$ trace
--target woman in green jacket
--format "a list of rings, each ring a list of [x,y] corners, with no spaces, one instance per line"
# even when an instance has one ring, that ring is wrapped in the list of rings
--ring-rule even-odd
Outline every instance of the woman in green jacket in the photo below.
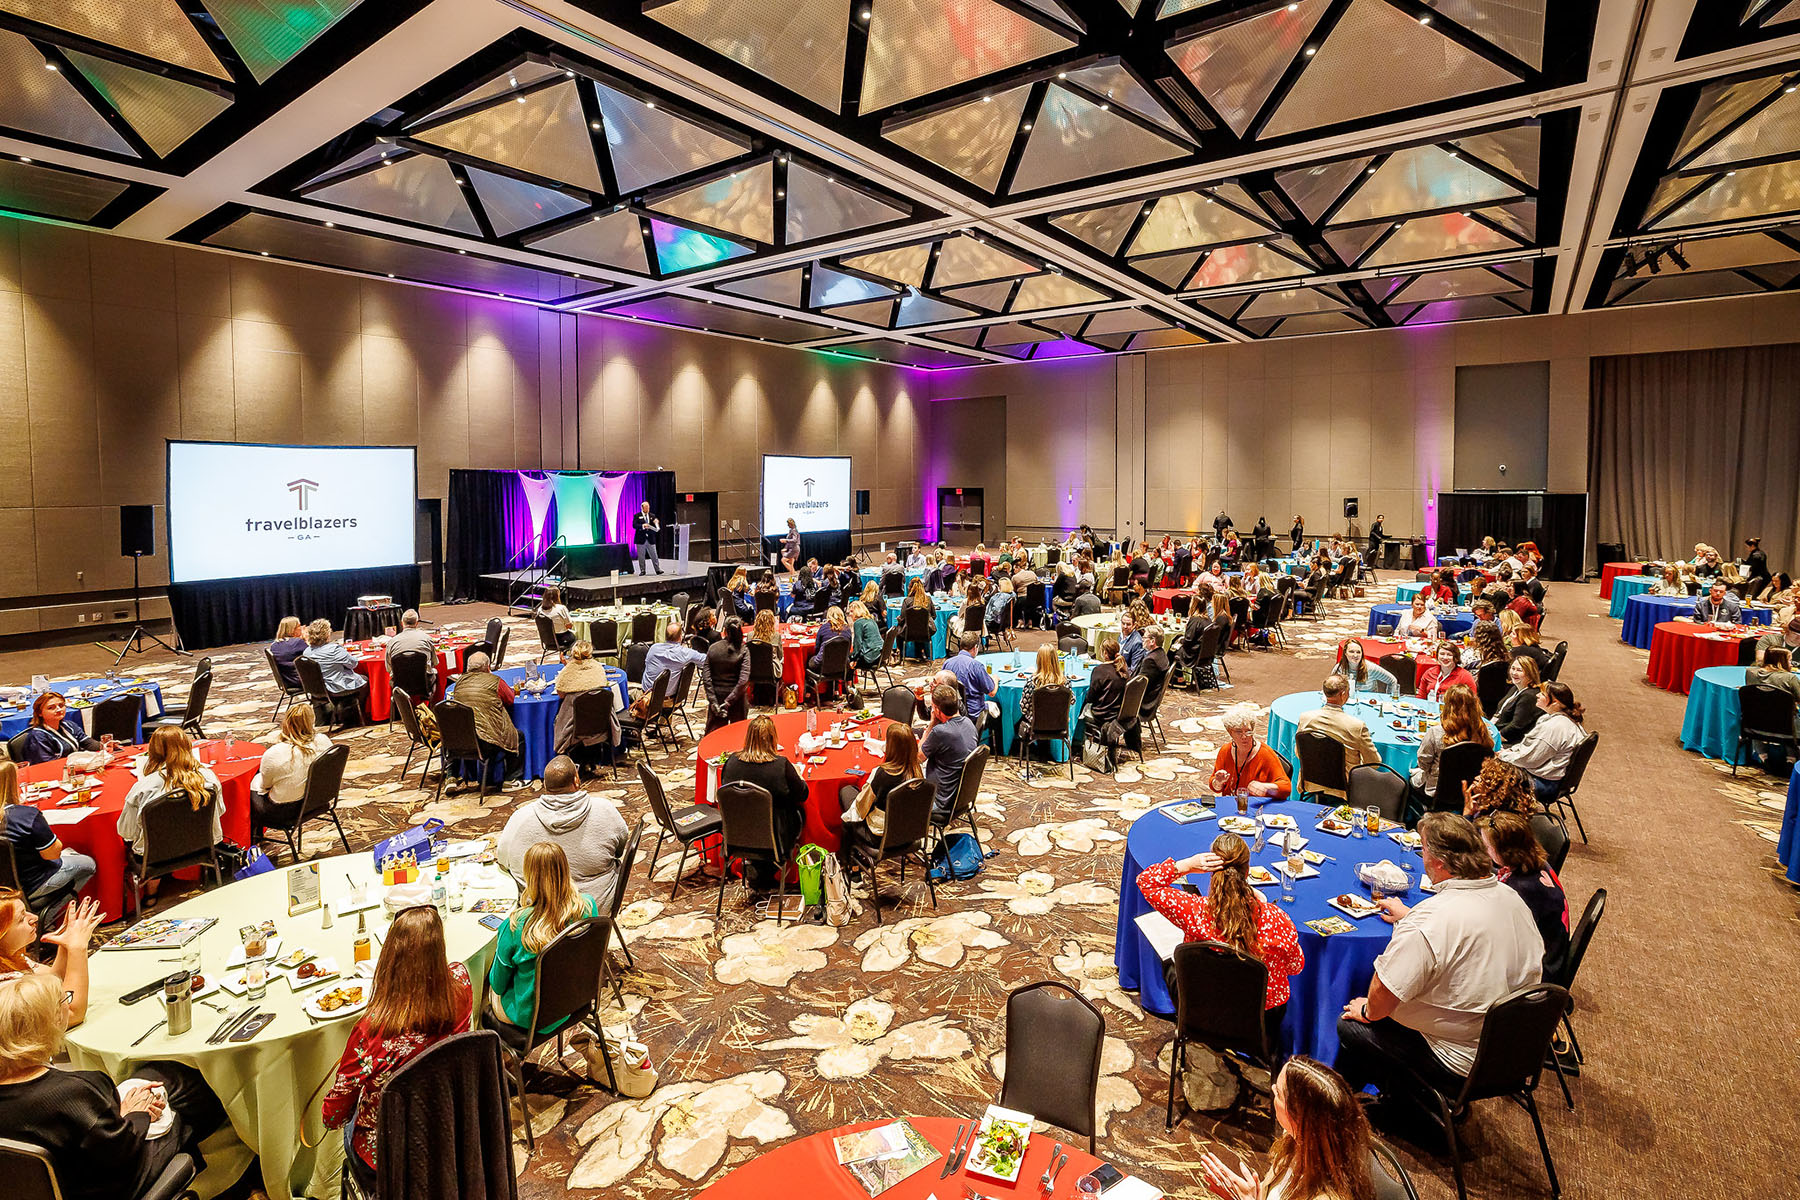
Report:
[[[857,667],[869,668],[875,666],[880,660],[885,645],[882,631],[865,604],[859,600],[850,605],[847,614],[852,623],[853,659]]]
[[[524,884],[519,907],[500,925],[494,958],[489,972],[490,1006],[495,1016],[521,1028],[531,1023],[539,954],[565,929],[576,922],[601,915],[598,900],[575,891],[564,851],[554,842],[538,842],[527,851],[524,860]],[[554,1032],[553,1026],[538,1033]]]

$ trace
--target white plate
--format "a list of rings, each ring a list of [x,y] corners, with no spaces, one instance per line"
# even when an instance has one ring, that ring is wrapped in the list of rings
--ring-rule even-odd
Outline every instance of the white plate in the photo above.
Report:
[[[1327,900],[1328,905],[1354,919],[1358,920],[1377,914],[1380,910],[1370,902],[1362,902],[1368,907],[1354,907],[1341,903],[1336,895]],[[1355,896],[1352,892],[1343,894]]]
[[[974,1138],[964,1169],[970,1174],[1009,1183],[1016,1182],[1028,1153],[1033,1121],[1031,1115],[993,1105],[989,1105]],[[993,1126],[999,1124],[1009,1125],[1016,1129],[1023,1144],[1008,1173],[996,1169],[987,1161],[982,1138]]]
[[[372,994],[373,986],[371,982],[342,983],[340,986],[360,987],[362,994],[360,1002],[350,1004],[331,1010],[326,1010],[318,1007],[320,1000],[333,989],[311,994],[303,1006],[304,1011],[311,1017],[321,1020],[334,1020],[360,1013],[368,1004]]]
[[[1298,880],[1317,877],[1320,873],[1315,866],[1303,862],[1303,870],[1293,877]],[[1283,874],[1288,874],[1286,862],[1282,860],[1277,862],[1273,869]]]
[[[1241,835],[1248,833],[1253,834],[1257,828],[1256,823],[1253,819],[1235,815],[1220,818],[1219,823],[1222,830]]]
[[[271,969],[283,972],[287,972],[295,969],[300,965],[317,957],[315,953],[304,947],[293,947],[288,954],[274,957],[270,960]],[[287,961],[295,954],[302,956],[291,962]]]
[[[1248,881],[1252,886],[1267,886],[1280,882],[1270,869],[1261,865],[1254,865],[1249,868]]]
[[[277,935],[267,939],[265,957],[272,962],[280,957],[282,938]],[[240,943],[227,961],[227,968],[235,968],[243,966],[247,960],[243,945]]]
[[[1262,823],[1266,828],[1286,830],[1297,829],[1297,824],[1292,816],[1285,814],[1265,814],[1260,818]]]
[[[1353,826],[1347,823],[1329,823],[1322,821],[1314,827],[1316,831],[1347,839],[1351,836]]]
[[[1397,830],[1388,833],[1388,837],[1404,848],[1415,852],[1419,850],[1422,845],[1419,836],[1415,831]]]
[[[297,973],[297,968],[293,970],[285,970],[281,972],[293,992],[303,991],[339,977],[340,971],[335,959],[328,957],[320,957],[313,962],[323,973],[302,979]]]

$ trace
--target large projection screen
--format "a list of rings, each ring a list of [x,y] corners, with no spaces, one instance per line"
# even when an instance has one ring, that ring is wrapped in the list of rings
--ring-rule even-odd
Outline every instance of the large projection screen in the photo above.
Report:
[[[851,527],[851,459],[847,457],[821,457],[764,455],[762,461],[762,528],[765,535],[778,536],[785,533],[788,519],[794,519],[801,533],[848,531]]]
[[[412,447],[339,447],[179,441],[167,442],[167,513],[170,578],[173,583],[400,566],[415,562],[416,450]]]

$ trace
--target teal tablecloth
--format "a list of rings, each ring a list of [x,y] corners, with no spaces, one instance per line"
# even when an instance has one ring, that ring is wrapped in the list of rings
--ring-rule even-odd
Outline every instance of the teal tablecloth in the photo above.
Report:
[[[1409,605],[1412,599],[1425,588],[1424,582],[1399,583],[1396,587],[1396,600],[1400,603]],[[1464,583],[1458,585],[1459,603],[1467,605],[1474,597],[1474,590],[1471,585]]]
[[[997,686],[996,700],[1001,710],[1001,745],[1004,753],[1017,753],[1014,742],[1019,722],[1025,681],[1037,669],[1035,652],[999,652],[979,655],[979,660],[994,678]],[[1064,665],[1072,693],[1071,732],[1073,745],[1080,747],[1082,739],[1081,711],[1085,701],[1091,668],[1073,656],[1064,655]],[[1058,742],[1048,751],[1052,761],[1065,761],[1062,745]],[[1008,667],[1019,673],[1007,673]]]
[[[1439,703],[1414,697],[1399,697],[1385,702],[1386,714],[1379,710],[1375,702],[1354,701],[1345,705],[1346,711],[1367,724],[1381,761],[1402,775],[1409,775],[1417,763],[1419,745],[1423,736],[1418,728],[1418,718],[1422,715],[1435,722],[1441,707]],[[1292,773],[1299,771],[1295,745],[1298,721],[1309,711],[1323,707],[1324,699],[1322,692],[1304,692],[1285,695],[1275,700],[1270,708],[1268,724],[1268,744],[1288,762]],[[1406,728],[1395,728],[1395,721],[1403,721]],[[1497,751],[1501,745],[1496,733],[1494,747]]]
[[[1695,672],[1688,697],[1681,735],[1681,745],[1686,749],[1698,752],[1709,758],[1744,764],[1751,760],[1737,760],[1741,712],[1738,694],[1745,683],[1747,669],[1740,666],[1713,666]],[[1628,576],[1615,580],[1615,598],[1618,586]]]
[[[930,651],[931,659],[943,659],[949,652],[947,643],[950,618],[960,610],[961,605],[959,601],[947,600],[936,605],[936,621]],[[887,613],[889,626],[901,622],[903,600],[890,598],[887,603]]]
[[[1656,587],[1659,581],[1654,577],[1640,575],[1616,576],[1613,580],[1609,614],[1614,619],[1623,619],[1626,612],[1626,602],[1632,596],[1647,593]]]

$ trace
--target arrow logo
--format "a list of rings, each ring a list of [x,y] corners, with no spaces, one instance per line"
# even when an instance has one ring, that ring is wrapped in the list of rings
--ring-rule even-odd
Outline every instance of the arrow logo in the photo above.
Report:
[[[310,496],[320,486],[317,482],[303,478],[290,481],[287,485],[287,490],[296,493],[298,511],[306,511],[309,507]]]
[[[815,479],[807,478],[802,481],[805,488],[807,496],[811,497],[815,483]]]

